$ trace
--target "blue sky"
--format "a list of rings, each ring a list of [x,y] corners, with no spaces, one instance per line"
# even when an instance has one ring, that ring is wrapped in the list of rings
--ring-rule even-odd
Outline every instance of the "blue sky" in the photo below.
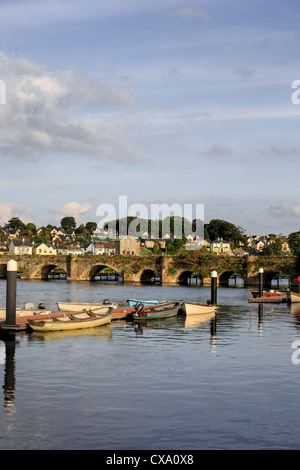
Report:
[[[6,105],[0,105],[0,225],[17,215],[25,222],[33,221],[39,226],[59,223],[62,217],[72,214],[78,224],[98,220],[96,213],[98,205],[109,203],[118,208],[118,196],[127,196],[129,206],[136,203],[149,204],[204,204],[206,223],[217,217],[243,227],[249,234],[290,233],[300,229],[299,143],[300,106],[292,103],[292,81],[300,79],[299,58],[299,40],[300,8],[296,1],[236,0],[153,0],[147,3],[140,0],[67,0],[2,0],[0,4],[0,79],[6,83]]]

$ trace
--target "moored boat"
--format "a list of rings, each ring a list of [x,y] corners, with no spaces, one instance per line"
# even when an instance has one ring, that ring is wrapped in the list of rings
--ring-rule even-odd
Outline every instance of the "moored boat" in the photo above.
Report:
[[[160,301],[156,300],[144,300],[128,299],[127,302],[129,307],[133,307],[140,303],[145,304],[143,305],[147,306],[159,305],[164,304],[168,302],[165,300]]]
[[[86,312],[82,312],[80,313],[76,313],[63,315],[58,317],[45,319],[29,319],[28,322],[29,326],[35,331],[49,332],[54,331],[67,331],[79,329],[84,329],[102,326],[107,324],[111,322],[111,312],[107,313],[103,315],[93,315]]]
[[[253,303],[257,302],[266,303],[278,303],[287,302],[287,295],[278,295],[274,296],[267,296],[252,298],[248,299],[248,302],[252,302]]]
[[[290,292],[289,295],[288,300],[293,303],[299,303],[300,301],[300,293]]]
[[[181,309],[184,314],[187,315],[207,314],[216,312],[218,306],[214,305],[204,304],[199,304],[187,302],[185,302],[181,305]]]
[[[66,312],[66,313],[70,312],[94,311],[94,310],[98,312],[99,313],[106,313],[108,312],[110,308],[115,308],[118,306],[109,302],[101,304],[102,303],[73,303],[61,302],[57,302],[60,312]]]
[[[262,294],[263,297],[276,297],[286,295],[288,295],[289,292],[287,291],[278,291],[272,290],[266,291],[264,290]],[[255,299],[256,298],[259,297],[259,291],[252,291],[251,293]]]
[[[43,308],[38,308],[40,307],[34,308],[34,304],[28,303],[24,308],[20,307],[16,307],[16,316],[19,317],[23,317],[31,315],[49,314],[53,311]],[[6,318],[6,308],[1,306],[0,311],[0,320]]]
[[[169,303],[161,305],[147,306],[146,307],[142,304],[138,304],[136,307],[136,311],[133,315],[134,320],[148,320],[155,319],[168,318],[177,315],[180,307],[181,307],[181,302],[172,302],[174,303]]]

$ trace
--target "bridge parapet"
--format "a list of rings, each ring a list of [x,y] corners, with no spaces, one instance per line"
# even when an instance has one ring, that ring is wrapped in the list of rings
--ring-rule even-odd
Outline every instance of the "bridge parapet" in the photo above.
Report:
[[[218,274],[218,283],[227,282],[230,275],[238,275],[244,279],[245,286],[258,283],[258,269],[262,267],[265,273],[264,277],[267,283],[277,274],[285,274],[291,281],[297,277],[295,258],[291,256],[277,257],[250,256],[242,257],[218,256],[209,252],[203,255],[195,252],[184,256],[128,256],[116,255],[112,256],[102,255],[98,256],[88,255],[77,256],[57,255],[53,256],[31,255],[0,255],[0,278],[5,276],[7,263],[11,258],[18,262],[18,271],[23,279],[47,279],[50,272],[56,267],[62,269],[67,275],[70,281],[84,280],[88,281],[93,280],[98,272],[106,267],[111,268],[123,277],[124,282],[149,282],[152,277],[156,276],[160,278],[162,284],[173,284],[184,283],[188,277],[197,276],[203,280],[203,285],[210,285],[210,277],[211,271],[216,270]]]

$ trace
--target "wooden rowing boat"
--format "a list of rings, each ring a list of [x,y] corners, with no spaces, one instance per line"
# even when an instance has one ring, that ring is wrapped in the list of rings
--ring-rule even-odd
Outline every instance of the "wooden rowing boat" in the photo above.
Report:
[[[283,296],[278,295],[276,296],[267,296],[252,298],[248,299],[248,302],[253,303],[259,302],[260,303],[278,303],[287,302],[287,295],[281,295]]]
[[[204,314],[215,313],[217,309],[216,305],[199,304],[195,303],[185,302],[181,305],[181,308],[182,312],[186,315],[193,315]]]
[[[35,331],[43,331],[41,332],[50,331],[66,331],[96,327],[102,326],[107,324],[111,322],[111,312],[105,314],[101,316],[99,315],[93,315],[86,312],[82,312],[80,313],[76,313],[63,315],[58,317],[45,319],[41,320],[29,319],[28,322],[29,326]]]
[[[19,317],[26,317],[32,315],[49,314],[53,311],[49,310],[41,309],[28,308],[24,307],[26,308],[16,308],[16,316]],[[0,320],[5,319],[6,317],[6,308],[0,308]]]
[[[291,292],[290,291],[288,300],[293,303],[299,303],[300,301],[300,293]]]
[[[148,306],[159,305],[167,303],[167,301],[165,300],[161,301],[155,300],[144,300],[128,299],[127,302],[129,306],[129,307],[133,307],[140,303],[144,304],[144,306]]]
[[[155,319],[168,318],[177,315],[178,311],[181,305],[178,301],[173,303],[163,304],[164,305],[149,306],[145,307],[142,303],[137,306],[137,311],[133,315],[134,320],[150,320]]]
[[[98,313],[107,313],[111,308],[115,308],[118,306],[117,305],[110,303],[73,303],[61,302],[57,302],[60,312],[70,313],[74,312],[91,311],[97,310]]]

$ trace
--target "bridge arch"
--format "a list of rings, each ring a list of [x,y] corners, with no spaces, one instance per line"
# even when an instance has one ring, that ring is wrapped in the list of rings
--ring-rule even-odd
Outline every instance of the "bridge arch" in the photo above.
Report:
[[[97,263],[92,265],[91,265],[84,269],[80,275],[78,280],[87,280],[91,281],[95,280],[96,275],[101,271],[106,268],[109,268],[115,271],[118,275],[124,279],[123,275],[119,271],[115,266],[102,263]]]
[[[272,281],[274,281],[281,277],[283,278],[283,277],[289,280],[289,284],[290,284],[292,280],[290,275],[286,274],[283,272],[278,270],[274,270],[270,271],[265,270],[263,274],[263,284],[267,287],[272,287]]]
[[[141,273],[140,278],[140,282],[146,284],[155,282],[155,279],[158,279],[158,277],[156,274],[154,269],[146,268]],[[160,279],[159,283],[161,281]]]
[[[7,265],[6,263],[4,264],[0,264],[0,278],[4,278],[6,277],[7,269]]]
[[[50,263],[45,263],[38,266],[36,266],[31,270],[30,275],[30,279],[36,279],[47,280],[50,273],[53,269],[58,268],[59,268],[66,273],[66,276],[68,274],[65,265],[60,265],[59,263],[49,262]],[[22,276],[22,271],[21,273],[21,278]]]
[[[189,270],[183,270],[178,274],[177,272],[177,275],[176,282],[181,285],[193,285],[191,284],[198,285],[202,285],[203,283],[203,279],[199,274],[195,274],[193,271]],[[194,284],[191,279],[195,279],[196,281]],[[200,279],[200,282],[197,281]]]
[[[242,279],[244,285],[245,283],[245,281],[243,276],[236,273],[236,271],[232,270],[227,270],[229,271],[224,271],[221,273],[220,273],[218,281],[220,286],[228,286],[231,279],[235,279],[236,282],[236,278]]]

